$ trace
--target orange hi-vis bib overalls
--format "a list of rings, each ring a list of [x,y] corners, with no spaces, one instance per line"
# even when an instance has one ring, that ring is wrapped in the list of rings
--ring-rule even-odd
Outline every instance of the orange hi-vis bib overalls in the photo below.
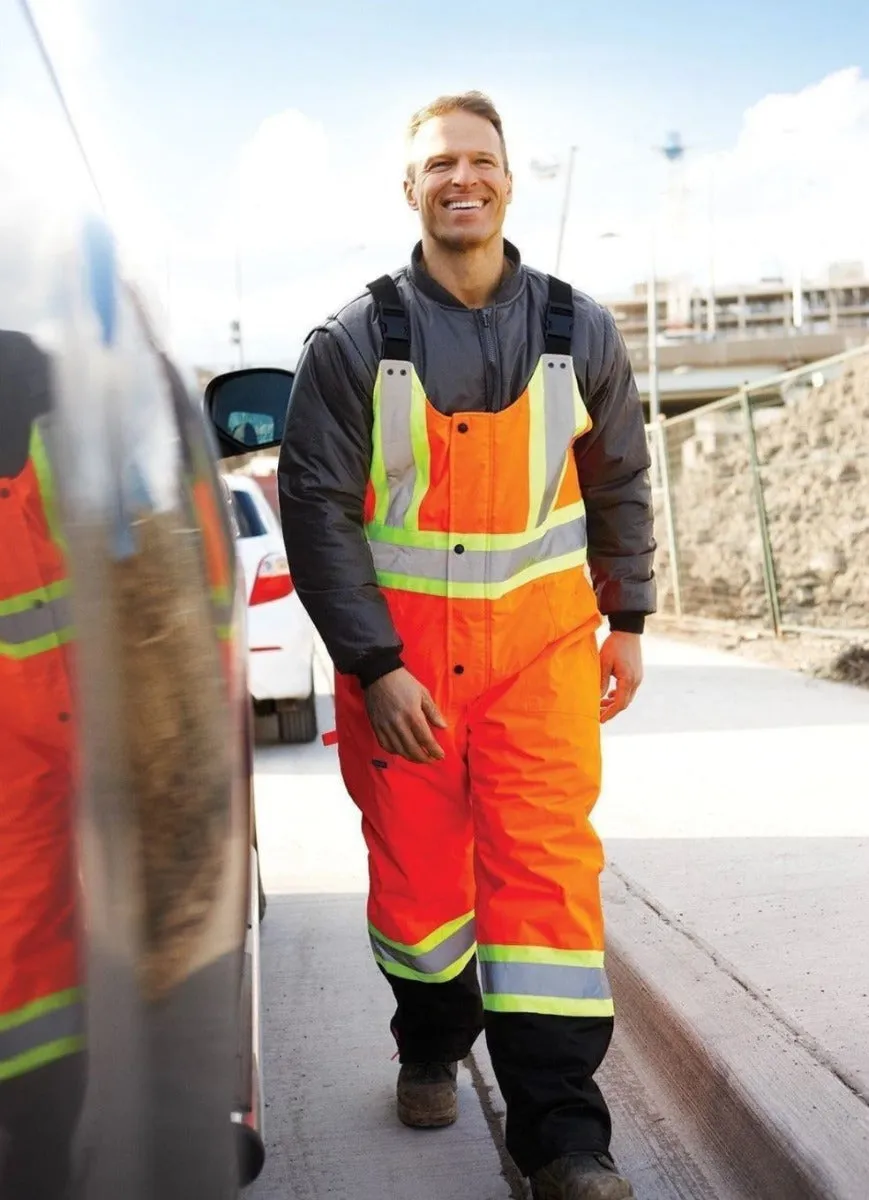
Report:
[[[586,523],[573,446],[590,427],[571,356],[572,294],[568,286],[550,280],[546,349],[521,397],[501,412],[442,415],[429,401],[410,357],[409,328],[396,287],[388,278],[370,286],[378,305],[386,341],[373,396],[373,448],[364,526],[381,588],[404,646],[403,659],[410,672],[429,688],[449,727],[436,733],[447,757],[431,765],[416,765],[380,749],[367,718],[362,690],[353,676],[338,676],[336,701],[339,750],[345,783],[361,811],[370,864],[369,928],[374,955],[399,1001],[393,1026],[403,1061],[451,1061],[466,1056],[482,1025],[481,1001],[492,1059],[508,1106],[508,1146],[526,1173],[571,1150],[607,1150],[609,1114],[591,1077],[607,1049],[614,1009],[605,971],[599,880],[603,851],[588,819],[600,789],[600,673],[595,632],[601,620],[586,568]]]
[[[71,672],[72,635],[65,543],[56,515],[52,471],[41,426],[53,403],[49,358],[23,333],[0,329],[0,1195],[11,1200],[30,1200],[65,1195],[69,1177],[72,1140],[84,1092],[84,1023],[77,928],[77,882],[74,844],[74,719]]]
[[[29,460],[14,479],[0,479],[0,753],[0,1005],[0,1083],[77,1051],[82,1045],[83,1025],[74,908],[75,888],[72,837],[72,735],[69,597],[62,536],[56,522],[50,466],[37,422],[32,425]]]

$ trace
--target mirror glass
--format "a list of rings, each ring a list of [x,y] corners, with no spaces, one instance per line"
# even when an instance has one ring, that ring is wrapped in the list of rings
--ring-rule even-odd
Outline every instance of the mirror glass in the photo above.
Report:
[[[240,445],[254,450],[275,446],[280,443],[289,406],[293,376],[291,372],[280,369],[258,369],[228,374],[211,384],[209,409],[212,421],[218,431]]]

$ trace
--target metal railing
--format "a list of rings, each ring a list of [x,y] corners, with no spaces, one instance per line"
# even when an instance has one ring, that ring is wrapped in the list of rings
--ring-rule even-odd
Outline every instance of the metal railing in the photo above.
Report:
[[[702,408],[648,426],[658,547],[656,562],[660,612],[681,619],[736,621],[769,628],[775,633],[802,632],[860,640],[869,639],[869,349],[868,345],[759,381]]]

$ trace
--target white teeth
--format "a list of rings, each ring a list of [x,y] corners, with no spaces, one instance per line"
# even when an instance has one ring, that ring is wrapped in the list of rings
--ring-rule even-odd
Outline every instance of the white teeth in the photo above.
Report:
[[[483,207],[483,200],[477,201],[454,201],[448,202],[447,207],[454,209],[475,209]]]

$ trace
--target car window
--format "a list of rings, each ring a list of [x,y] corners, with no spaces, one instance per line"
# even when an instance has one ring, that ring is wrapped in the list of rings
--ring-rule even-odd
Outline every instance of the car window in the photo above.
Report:
[[[243,538],[261,536],[269,532],[263,521],[253,498],[245,491],[232,489],[233,507],[239,529],[239,536]]]

